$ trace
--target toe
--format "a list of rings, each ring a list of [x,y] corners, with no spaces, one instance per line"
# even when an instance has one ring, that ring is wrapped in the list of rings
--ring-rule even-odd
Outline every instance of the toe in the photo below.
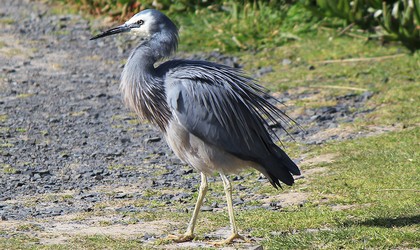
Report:
[[[192,241],[194,239],[194,235],[192,234],[185,234],[181,235],[169,235],[168,234],[167,239],[173,241],[177,243],[187,242],[188,241]]]
[[[237,233],[232,233],[227,239],[220,241],[212,243],[213,245],[218,246],[222,245],[231,244],[233,243],[235,239],[240,239],[246,241],[248,241],[245,238]]]

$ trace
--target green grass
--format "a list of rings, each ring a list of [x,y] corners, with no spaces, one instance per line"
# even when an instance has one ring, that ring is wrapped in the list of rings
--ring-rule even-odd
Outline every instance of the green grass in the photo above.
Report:
[[[5,122],[8,120],[8,115],[4,114],[0,115],[0,122],[4,123]]]
[[[310,146],[297,142],[286,143],[288,152],[295,158],[305,155],[311,157],[334,154],[334,161],[301,166],[304,171],[320,167],[324,170],[300,180],[292,187],[287,187],[282,191],[275,190],[267,183],[256,182],[258,174],[254,171],[245,171],[245,179],[234,183],[248,187],[255,195],[266,194],[271,197],[281,193],[294,192],[307,194],[308,198],[302,205],[287,206],[275,211],[262,209],[263,202],[252,198],[249,193],[234,191],[234,199],[241,196],[245,201],[245,205],[236,207],[236,217],[240,231],[262,240],[257,243],[267,249],[369,249],[420,248],[420,194],[420,90],[420,78],[417,73],[420,66],[420,52],[411,54],[404,48],[395,44],[380,46],[377,42],[343,36],[338,37],[336,31],[318,28],[323,24],[314,21],[304,9],[294,7],[286,14],[275,17],[276,11],[267,6],[255,6],[249,4],[246,10],[237,10],[235,15],[201,9],[196,15],[190,14],[181,15],[174,13],[173,18],[181,28],[180,32],[181,38],[180,51],[185,52],[210,51],[216,49],[229,52],[239,58],[246,71],[252,73],[262,67],[272,67],[273,71],[258,80],[273,92],[310,93],[317,91],[315,99],[292,100],[285,104],[303,109],[335,105],[335,97],[353,93],[361,94],[368,90],[374,94],[358,111],[373,110],[350,124],[341,124],[340,129],[352,128],[353,133],[363,132],[373,127],[392,128],[393,132],[383,132],[370,137],[325,143],[318,146]],[[122,216],[128,220],[127,224],[165,220],[172,221],[171,232],[160,233],[183,233],[191,214],[183,212],[195,203],[196,193],[184,203],[169,205],[155,198],[167,192],[189,192],[185,190],[168,190],[142,189],[142,198],[131,201],[130,206],[154,208],[152,212],[117,213],[103,208],[125,206],[127,201],[114,200],[96,205],[94,212],[86,213],[74,221],[83,221],[95,216],[103,217]],[[152,245],[146,245],[139,240],[142,236],[127,238],[101,235],[85,236],[73,236],[62,244],[40,245],[37,236],[28,236],[25,230],[0,231],[0,249],[143,249],[158,247],[165,248],[166,241],[159,241]],[[196,234],[202,240],[204,235],[229,225],[228,213],[224,212],[204,212],[200,214]],[[211,184],[206,205],[215,202],[225,204],[221,181]],[[342,61],[324,62],[352,58],[378,58],[374,60],[350,62]],[[109,165],[110,169],[129,169],[133,166]],[[0,148],[14,146],[5,140],[0,140]],[[122,117],[113,117],[111,122],[118,126]],[[283,66],[282,60],[287,58],[293,63]],[[111,221],[100,221],[101,226],[112,225]],[[9,173],[9,165],[3,165],[3,173]],[[162,174],[166,171],[162,166],[155,174]],[[0,122],[9,119],[5,114],[0,116]],[[262,206],[252,209],[242,209],[251,205]],[[31,229],[26,222],[20,229]],[[278,31],[272,28],[279,19]],[[391,58],[382,57],[397,54],[402,56]],[[262,18],[267,25],[260,23]]]
[[[1,163],[0,166],[0,171],[6,174],[12,174],[16,173],[17,169],[11,166],[9,165],[11,164],[7,164]]]
[[[282,9],[276,9],[261,1],[253,4],[248,3],[243,6],[232,2],[228,6],[229,12],[213,12],[207,9],[203,9],[199,10],[194,13],[180,15],[175,13],[172,17],[179,27],[181,27],[180,35],[181,39],[180,49],[184,50],[192,48],[198,49],[201,51],[207,51],[216,49],[221,51],[260,50],[268,47],[279,46],[290,40],[296,40],[298,37],[286,30],[280,28],[287,15],[287,6]],[[202,32],[204,28],[207,32]]]
[[[402,246],[409,248],[419,247],[420,236],[414,232],[419,231],[420,213],[418,206],[420,199],[420,168],[419,156],[420,148],[420,129],[417,128],[391,134],[340,143],[334,143],[324,146],[319,153],[339,153],[340,157],[335,162],[327,164],[328,171],[309,183],[307,191],[311,191],[312,195],[311,202],[307,203],[304,208],[286,213],[271,213],[259,217],[257,210],[255,216],[241,215],[245,218],[249,218],[245,224],[252,228],[259,224],[261,229],[259,233],[267,238],[265,242],[268,247],[276,248],[278,247],[290,249],[299,248],[327,248],[336,249],[342,247],[347,249],[374,248],[383,248],[387,249]],[[273,238],[269,237],[273,230],[283,233]],[[349,205],[348,209],[334,209]],[[319,231],[312,230],[308,232],[308,229],[328,229]],[[326,197],[323,203],[318,202]],[[260,218],[258,222],[253,219]]]
[[[420,53],[408,54],[403,54],[404,50],[397,46],[382,47],[375,43],[366,43],[362,40],[342,37],[330,39],[336,33],[320,31],[315,38],[306,38],[279,48],[268,49],[258,54],[244,54],[241,58],[247,70],[251,71],[261,67],[273,67],[273,72],[262,77],[259,81],[273,91],[282,91],[295,89],[299,87],[306,91],[313,90],[319,91],[326,97],[369,91],[374,93],[373,97],[369,100],[364,108],[375,110],[361,123],[382,125],[401,124],[408,126],[417,126],[420,122],[420,92],[415,90],[420,89],[420,78],[417,71],[420,66]],[[328,60],[353,59],[365,59],[372,58],[378,58],[370,60],[354,62],[323,63]],[[279,62],[285,57],[292,61],[292,65],[283,65]],[[313,101],[307,108],[322,104],[323,99]],[[382,57],[396,55],[397,57],[388,59]],[[307,69],[312,65],[316,68],[313,70]]]
[[[267,249],[335,249],[339,248],[352,249],[368,248],[379,249],[400,248],[418,248],[420,240],[419,230],[420,214],[418,206],[420,199],[418,193],[420,189],[419,170],[420,128],[411,128],[398,132],[394,132],[378,136],[343,142],[332,142],[310,151],[315,154],[335,153],[340,155],[334,162],[321,164],[329,170],[297,184],[294,189],[298,190],[305,187],[305,191],[311,194],[307,202],[302,206],[286,207],[277,212],[263,209],[254,209],[237,212],[237,219],[241,231],[250,233],[251,236],[263,238],[262,245]],[[0,239],[0,246],[12,249],[18,245],[30,249],[68,249],[72,248],[85,249],[101,249],[106,246],[113,249],[127,249],[153,246],[142,245],[137,239],[123,239],[98,235],[74,237],[64,245],[35,246],[32,242],[37,242],[36,238],[23,237],[20,233],[8,239]],[[169,212],[165,203],[152,203],[157,212],[128,213],[125,215],[138,221],[149,221],[165,219],[181,225],[180,234],[191,214],[176,212]],[[229,221],[227,214],[218,212],[204,212],[200,214],[197,230],[198,236],[211,232],[228,225]],[[223,192],[219,182],[211,185],[213,192]],[[148,190],[151,196],[158,191]],[[272,190],[268,192],[274,195],[278,191]],[[248,185],[251,180],[247,179],[244,184]],[[219,197],[217,200],[222,203],[224,199]],[[176,207],[186,207],[185,203]]]
[[[317,42],[300,41],[277,49],[284,52],[292,50],[295,55],[301,58],[300,63],[287,68],[279,64],[275,70],[276,78],[272,75],[264,76],[263,82],[270,82],[269,88],[276,92],[285,89],[290,91],[300,88],[317,88],[326,97],[350,92],[354,90],[321,88],[321,86],[332,86],[365,88],[375,93],[366,106],[376,108],[373,112],[349,126],[354,126],[356,131],[370,125],[385,126],[395,123],[402,123],[406,128],[402,127],[396,131],[353,140],[332,142],[318,146],[308,146],[297,143],[287,143],[288,149],[295,158],[304,153],[313,156],[328,154],[337,154],[335,161],[311,166],[302,166],[303,170],[322,166],[327,170],[301,180],[293,187],[280,192],[304,192],[310,195],[303,207],[297,206],[286,207],[276,211],[270,211],[262,208],[247,210],[236,208],[238,226],[241,231],[253,237],[262,238],[261,244],[267,249],[362,249],[419,248],[420,200],[420,161],[420,133],[418,111],[418,94],[415,90],[418,84],[415,73],[417,55],[400,57],[390,61],[386,60],[368,63],[335,64],[317,65],[315,72],[307,70],[306,65],[313,62],[336,58],[344,58],[345,46],[329,54],[328,50],[318,56],[302,53],[315,44],[321,48],[325,37],[321,33]],[[8,238],[0,238],[0,249],[100,249],[104,248],[123,249],[165,247],[166,241],[159,241],[153,245],[146,245],[135,238],[123,238],[100,235],[86,236],[74,236],[68,241],[60,245],[38,245],[39,238],[26,236],[25,232],[19,231]],[[196,198],[170,206],[161,201],[149,200],[166,190],[144,190],[144,199],[133,201],[135,206],[153,208],[153,212],[129,213],[123,215],[133,223],[149,222],[163,219],[171,221],[174,225],[174,232],[161,231],[161,234],[170,233],[183,233],[187,225],[191,213],[179,212],[191,207]],[[204,235],[229,225],[228,213],[224,212],[204,212],[200,214],[196,234],[201,241]],[[340,43],[346,43],[351,57],[377,56],[386,50],[374,46],[359,44],[360,48],[343,38],[332,41],[335,47]],[[271,197],[279,193],[268,185],[255,182],[257,174],[253,172],[246,172],[252,174],[240,182],[244,186],[251,187],[256,194],[264,193]],[[206,204],[214,202],[225,204],[221,182],[212,183]],[[267,55],[262,52],[256,56],[252,64],[265,63],[263,59]],[[244,195],[245,207],[260,204],[256,201],[246,199],[250,196]],[[269,60],[280,60],[282,53],[277,51]],[[96,216],[113,216],[106,213],[96,213]],[[243,197],[242,193],[235,192],[234,197]],[[375,81],[388,76],[388,81]],[[282,78],[292,79],[287,83],[282,82]],[[395,48],[391,47],[386,51],[391,53]],[[245,63],[248,54],[241,57]],[[317,106],[317,102],[304,104]],[[253,69],[250,63],[246,68]],[[100,225],[107,226],[108,221]]]
[[[287,42],[300,39],[300,34],[314,33],[318,25],[317,20],[310,11],[306,9],[300,4],[291,5],[281,1],[246,1],[239,3],[235,1],[218,1],[213,7],[206,8],[185,4],[192,8],[177,9],[173,2],[165,3],[162,11],[170,16],[180,30],[180,50],[197,51],[205,51],[218,50],[224,52],[231,52],[248,50],[253,51],[280,46]],[[65,4],[69,12],[76,12],[81,9],[85,14],[91,13],[95,15],[99,13],[120,23],[131,18],[141,5],[126,5],[113,1],[103,0],[83,1],[73,0],[69,1],[55,0],[49,0],[56,5]],[[142,8],[152,8],[151,2],[142,1]],[[54,8],[58,14],[62,12],[63,7]],[[108,6],[105,12],[100,12],[104,6]],[[111,13],[121,13],[117,15]]]

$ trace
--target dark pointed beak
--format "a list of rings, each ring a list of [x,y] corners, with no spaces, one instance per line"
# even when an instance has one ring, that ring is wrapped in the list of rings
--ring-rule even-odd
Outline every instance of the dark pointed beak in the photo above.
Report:
[[[128,25],[124,24],[119,26],[118,26],[114,28],[108,30],[91,38],[90,39],[90,40],[94,40],[100,38],[112,35],[124,32],[126,32],[130,31],[131,28]]]

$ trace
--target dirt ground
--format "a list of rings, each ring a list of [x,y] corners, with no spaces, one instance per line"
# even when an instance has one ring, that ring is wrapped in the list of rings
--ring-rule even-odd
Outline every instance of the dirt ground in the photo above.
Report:
[[[40,244],[54,244],[66,241],[68,235],[77,234],[84,235],[97,233],[122,237],[135,237],[139,235],[164,235],[170,229],[179,226],[168,220],[160,220],[139,224],[123,224],[101,225],[100,221],[125,221],[122,217],[107,218],[93,217],[81,221],[75,220],[82,213],[92,210],[97,202],[134,200],[143,194],[136,191],[143,188],[169,189],[180,188],[189,191],[181,194],[188,198],[197,190],[199,175],[183,164],[172,154],[158,130],[146,122],[140,122],[123,106],[118,89],[123,60],[127,57],[132,43],[125,44],[123,38],[111,38],[106,40],[88,41],[92,35],[90,22],[77,15],[52,14],[48,5],[26,0],[6,0],[0,7],[0,168],[0,210],[2,230],[15,229],[27,225],[34,230],[27,230],[41,239]],[[339,123],[348,122],[364,114],[350,111],[362,105],[372,94],[368,92],[357,96],[348,95],[338,99],[335,107],[312,109],[297,113],[293,106],[286,108],[300,124],[305,124],[306,131],[292,132],[296,139],[309,144],[318,144],[328,140],[346,139],[359,136],[360,132],[355,133],[349,129],[340,129]],[[298,193],[288,193],[265,199],[267,205],[274,200],[282,201],[284,206],[295,205],[305,201],[307,195]],[[192,55],[192,57],[237,65],[237,58],[214,53]],[[312,98],[317,95],[316,91],[295,92],[275,93],[280,100]],[[312,158],[295,159],[304,165],[334,160],[334,154]],[[203,243],[185,243],[185,245],[165,245],[174,248],[180,247],[207,246]],[[368,133],[374,134],[395,128],[372,128]],[[212,236],[228,234],[228,228],[222,228]],[[256,249],[257,243],[245,243],[242,247]],[[322,171],[322,168],[311,168],[304,175]],[[158,169],[166,174],[157,177],[154,175]],[[173,199],[178,194],[171,194]],[[98,27],[102,24],[92,23]],[[155,199],[166,199],[162,196]]]

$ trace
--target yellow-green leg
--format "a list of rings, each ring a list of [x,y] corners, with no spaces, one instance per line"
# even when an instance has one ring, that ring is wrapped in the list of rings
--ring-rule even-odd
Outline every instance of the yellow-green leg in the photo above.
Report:
[[[219,245],[228,244],[232,243],[234,239],[239,239],[246,240],[240,235],[239,235],[235,220],[233,207],[232,196],[232,186],[229,180],[225,175],[221,173],[220,175],[224,185],[224,189],[226,196],[229,218],[230,218],[231,234],[228,238],[222,241],[214,243],[215,245]]]
[[[208,189],[207,176],[203,173],[201,173],[201,182],[199,190],[198,198],[194,209],[193,214],[186,231],[187,232],[182,235],[170,235],[169,234],[168,239],[172,240],[175,242],[183,242],[190,241],[194,239],[194,234],[193,234],[197,219],[200,209],[203,203],[204,198]]]

